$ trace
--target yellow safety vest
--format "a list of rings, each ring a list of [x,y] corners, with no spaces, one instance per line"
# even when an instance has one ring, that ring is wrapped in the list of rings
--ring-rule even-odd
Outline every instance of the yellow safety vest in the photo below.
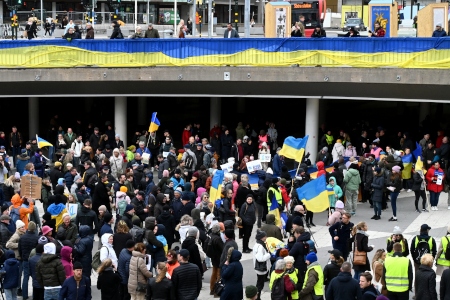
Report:
[[[446,266],[450,267],[450,261],[445,259],[445,253],[449,242],[449,238],[446,236],[445,236],[441,238],[442,252],[440,256],[437,260],[436,264],[439,265]]]
[[[404,253],[406,248],[405,245],[406,247],[405,242],[403,238],[400,242],[400,243],[402,246],[402,253]],[[388,256],[392,257],[394,253],[394,252],[393,248],[388,254],[387,252],[387,256]],[[391,243],[392,239],[390,238],[388,238],[387,241],[388,244]]]
[[[333,143],[334,137],[327,134],[325,134],[327,144],[330,145]]]
[[[319,296],[320,295],[324,295],[323,288],[324,282],[324,278],[322,268],[319,266],[321,265],[315,265],[315,266],[308,268],[305,275],[303,286],[302,288],[305,288],[308,279],[309,271],[312,269],[314,269],[317,273],[319,277],[319,278],[315,285],[314,286],[314,291],[315,295]]]
[[[295,268],[295,271],[291,273],[287,273],[290,278],[294,283],[297,287],[298,277],[298,269]],[[291,298],[294,299],[299,299],[298,290],[294,290],[291,294]]]
[[[282,205],[282,194],[280,190],[272,187],[270,187],[267,193],[267,205],[270,212],[270,208],[272,204],[272,199],[269,199],[269,191],[272,191],[275,195],[277,201],[280,206]]]
[[[408,258],[395,256],[396,257],[386,257],[385,264],[386,273],[385,278],[387,290],[391,292],[403,292],[408,291],[409,287],[408,272],[409,263],[410,263]]]

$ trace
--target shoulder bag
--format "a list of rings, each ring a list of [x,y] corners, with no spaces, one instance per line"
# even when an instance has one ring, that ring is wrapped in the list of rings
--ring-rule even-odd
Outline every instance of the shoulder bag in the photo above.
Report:
[[[225,284],[223,282],[222,278],[221,278],[214,284],[214,288],[213,288],[215,295],[216,295],[220,296],[225,286]]]
[[[236,223],[236,226],[239,228],[243,228],[243,221],[241,217],[238,217],[238,219]],[[245,216],[247,209],[248,209],[248,205],[246,203],[246,208],[243,215]]]
[[[147,289],[147,284],[139,282],[138,279],[138,274],[140,270],[139,269],[138,265],[139,257],[137,260],[137,271],[136,269],[137,283],[136,292],[145,293],[146,293]]]
[[[366,265],[367,261],[367,253],[364,251],[359,251],[357,245],[356,236],[355,234],[354,247],[353,264],[356,265]]]
[[[255,254],[255,263],[254,270],[260,272],[267,272],[267,263],[266,261],[262,262],[258,261],[258,259],[256,259],[256,252]]]

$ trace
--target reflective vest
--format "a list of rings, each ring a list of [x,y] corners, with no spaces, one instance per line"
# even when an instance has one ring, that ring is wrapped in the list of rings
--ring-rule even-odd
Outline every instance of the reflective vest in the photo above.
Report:
[[[439,265],[446,266],[450,267],[450,261],[445,259],[445,253],[449,242],[449,238],[446,236],[445,236],[441,238],[441,242],[442,248],[443,249],[441,254],[437,260],[436,264]]]
[[[326,141],[329,146],[332,145],[334,138],[332,135],[325,134]]]
[[[395,256],[396,257],[386,257],[385,264],[386,273],[385,278],[387,290],[391,292],[404,292],[409,290],[408,269],[410,262],[408,258]]]
[[[276,189],[272,187],[270,187],[267,193],[267,205],[270,212],[270,208],[272,204],[272,199],[269,199],[269,192],[272,191],[275,195],[275,197],[279,205],[282,206],[282,194],[279,188]]]
[[[403,238],[400,242],[400,243],[402,246],[402,253],[404,253],[406,249],[406,244],[404,239]],[[393,248],[388,254],[387,252],[387,256],[388,256],[392,257],[394,253],[394,252]],[[391,243],[392,239],[390,238],[388,238],[387,241],[388,244]]]
[[[318,280],[314,286],[314,294],[318,296],[320,295],[324,295],[323,288],[324,282],[324,278],[322,269],[320,265],[315,265],[315,266],[308,268],[305,275],[303,286],[302,288],[305,288],[308,278],[309,273],[311,269],[313,269],[317,272],[319,280],[318,278]]]
[[[295,271],[291,273],[286,273],[297,287],[298,277],[298,269],[295,268]],[[298,290],[294,290],[291,294],[291,298],[294,299],[299,299]]]

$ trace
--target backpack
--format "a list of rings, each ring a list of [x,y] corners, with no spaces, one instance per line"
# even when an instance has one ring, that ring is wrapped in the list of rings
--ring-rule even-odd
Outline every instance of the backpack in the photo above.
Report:
[[[207,232],[206,234],[206,238],[204,242],[202,242],[202,248],[205,253],[206,254],[208,250],[208,248],[213,248],[208,246],[211,242],[211,238],[209,234]],[[209,257],[211,256],[206,255]]]
[[[424,254],[431,253],[431,251],[429,243],[431,241],[431,237],[430,236],[428,240],[422,239],[419,240],[419,238],[417,235],[414,242],[415,244],[415,248],[413,253],[412,254],[413,262],[420,265],[420,262],[421,258]]]
[[[208,258],[209,256],[210,258],[214,256],[214,251],[213,240],[209,237],[211,236],[207,235],[207,239],[205,240],[206,250],[205,252]]]
[[[444,237],[447,239],[447,246],[445,250],[444,249],[445,253],[445,258],[446,260],[450,260],[450,242],[448,237]]]
[[[126,199],[124,198],[120,198],[122,199],[118,199],[117,203],[117,207],[118,213],[120,216],[124,216],[123,215],[126,209],[127,203]]]
[[[98,271],[97,270],[101,264],[100,257],[100,252],[102,248],[106,246],[104,246],[100,249],[94,254],[91,265],[93,270],[96,271]],[[109,249],[106,247],[106,248],[108,251],[108,257],[109,255]]]
[[[145,230],[141,228],[137,229],[136,228],[132,228],[130,231],[130,233],[132,236],[133,241],[136,243],[143,243],[145,238]]]
[[[10,210],[10,214],[11,220],[15,225],[16,221],[20,220],[20,208],[21,207],[17,208],[12,207]]]
[[[185,159],[185,165],[186,169],[192,169],[194,161],[192,156],[188,153],[190,152],[186,152],[187,156]]]
[[[279,278],[275,279],[272,285],[271,295],[271,299],[274,300],[284,300],[287,298],[287,294],[285,290],[284,276],[286,273],[285,271]]]
[[[87,184],[88,187],[92,186],[96,186],[94,185],[96,184],[98,180],[98,176],[96,172],[95,174],[94,174],[88,179]]]
[[[78,258],[82,255],[79,252],[79,246],[78,248],[79,242],[81,239],[79,236],[75,241],[74,246],[73,244],[73,248],[72,255],[74,259]]]
[[[309,253],[311,253],[312,252],[317,253],[317,250],[313,241],[312,240],[308,240],[307,242],[309,247]]]

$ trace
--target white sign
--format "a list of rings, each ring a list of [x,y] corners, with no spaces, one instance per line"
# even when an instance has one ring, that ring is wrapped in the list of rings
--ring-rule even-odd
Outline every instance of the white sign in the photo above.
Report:
[[[249,173],[256,172],[254,171],[262,170],[261,160],[255,160],[254,161],[250,161],[246,163],[247,168],[248,172]]]
[[[271,154],[259,154],[259,160],[262,162],[270,162],[271,160]]]
[[[152,260],[151,255],[149,255],[147,254],[148,261],[147,266],[146,264],[148,270],[151,271],[152,267]]]
[[[232,171],[233,169],[233,163],[228,163],[226,164],[220,165],[221,169],[224,171],[224,175],[225,174]]]
[[[147,164],[147,165],[149,164],[150,154],[148,153],[143,153],[142,156],[142,162],[143,164]]]
[[[168,156],[169,152],[163,152],[163,157],[166,158]]]
[[[69,203],[69,207],[68,211],[71,218],[74,218],[77,214],[78,209],[78,205],[77,203],[73,204],[75,203]]]

